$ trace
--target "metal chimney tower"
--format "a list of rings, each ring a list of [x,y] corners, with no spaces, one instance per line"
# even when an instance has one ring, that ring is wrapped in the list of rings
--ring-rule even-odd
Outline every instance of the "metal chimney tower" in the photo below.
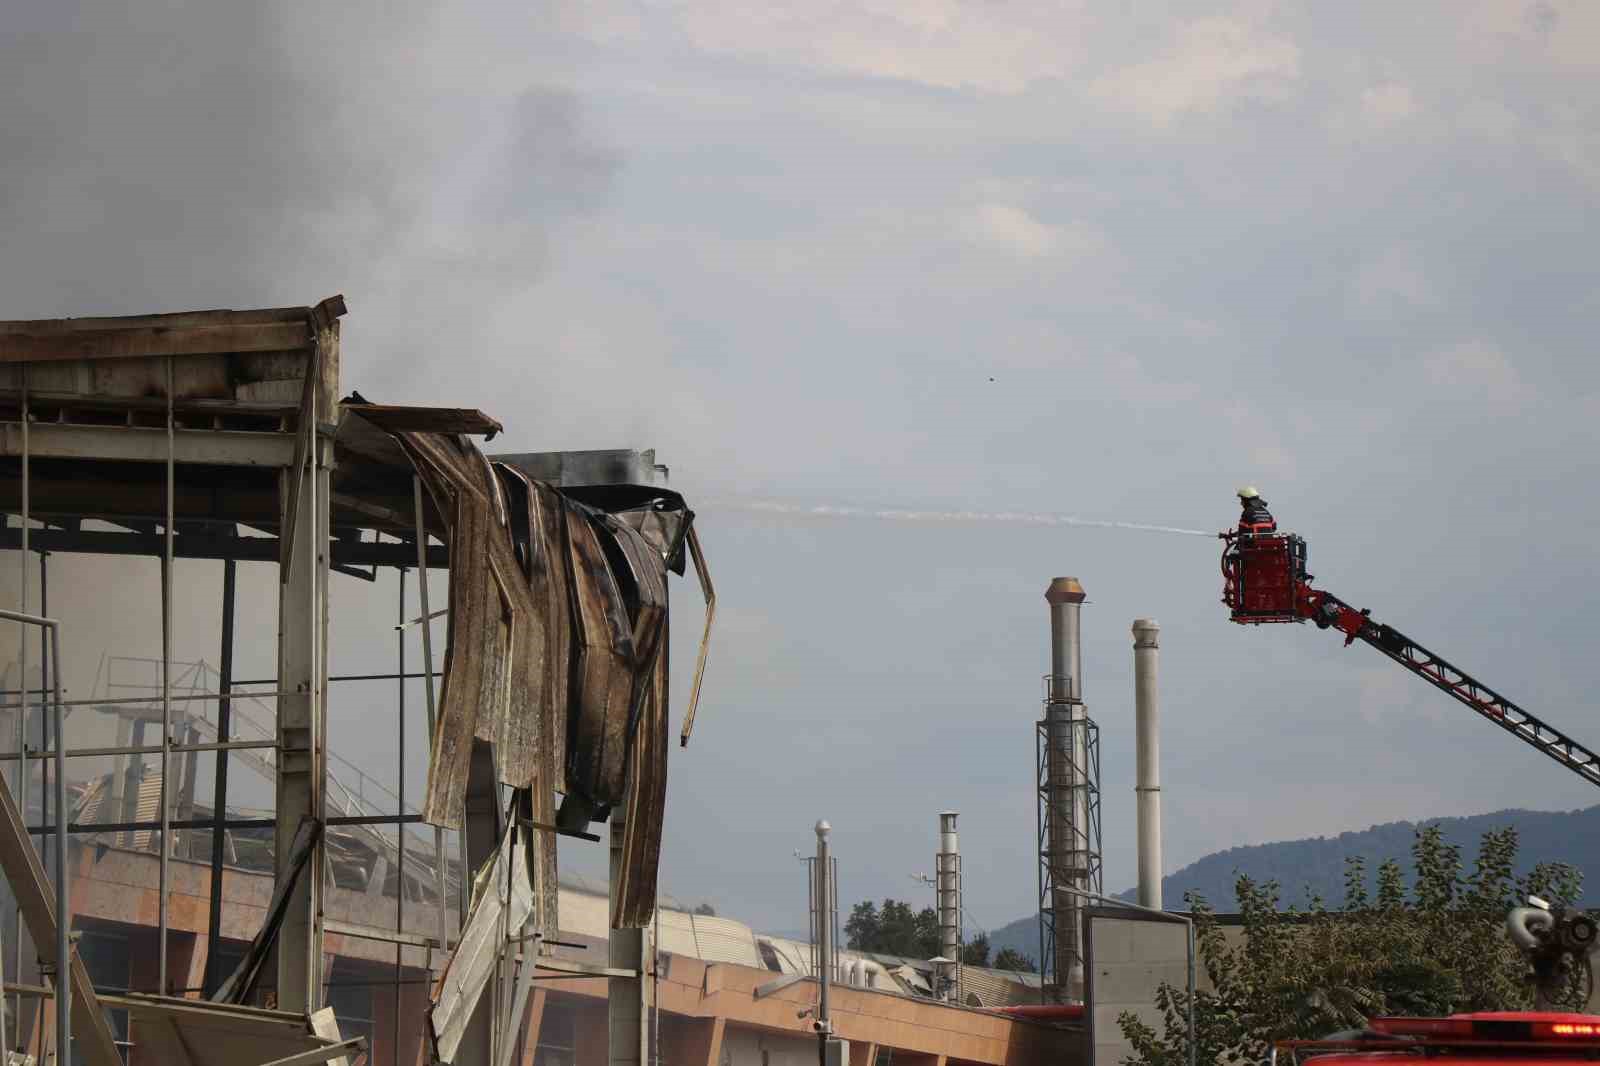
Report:
[[[1082,997],[1083,983],[1082,920],[1084,899],[1073,892],[1102,892],[1098,731],[1082,700],[1080,611],[1086,595],[1075,577],[1054,578],[1045,594],[1051,621],[1051,672],[1047,675],[1044,717],[1036,726],[1037,819],[1036,827],[1039,855],[1040,969],[1045,989],[1052,989],[1058,999]]]
[[[1161,810],[1158,665],[1160,627],[1152,618],[1133,621],[1136,725],[1136,790],[1138,902],[1143,907],[1161,909],[1163,868]]]
[[[959,812],[945,811],[939,814],[940,828],[940,846],[936,856],[936,911],[940,934],[940,956],[954,960],[953,971],[954,977],[946,991],[947,997],[959,1003],[963,999],[961,918],[962,898],[961,864],[956,823]]]

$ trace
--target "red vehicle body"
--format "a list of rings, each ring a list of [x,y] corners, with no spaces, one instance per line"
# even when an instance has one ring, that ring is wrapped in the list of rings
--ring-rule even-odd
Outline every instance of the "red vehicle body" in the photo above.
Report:
[[[1275,1050],[1274,1059],[1278,1064],[1311,1062],[1318,1066],[1404,1066],[1409,1061],[1425,1058],[1429,1066],[1527,1066],[1531,1063],[1593,1060],[1600,1056],[1600,1016],[1557,1012],[1494,1012],[1456,1015],[1446,1018],[1374,1018],[1370,1023],[1370,1032],[1355,1040],[1286,1041]]]

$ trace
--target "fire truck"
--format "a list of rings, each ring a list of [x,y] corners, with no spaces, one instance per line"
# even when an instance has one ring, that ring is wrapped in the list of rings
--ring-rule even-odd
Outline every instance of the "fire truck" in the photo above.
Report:
[[[1403,1066],[1406,1058],[1427,1058],[1432,1066],[1525,1066],[1529,1063],[1600,1059],[1600,1015],[1568,1013],[1552,1007],[1570,994],[1574,973],[1585,1003],[1594,986],[1591,959],[1600,929],[1586,913],[1535,899],[1508,915],[1508,933],[1529,963],[1536,997],[1534,1011],[1460,1014],[1444,1018],[1373,1018],[1362,1031],[1332,1034],[1318,1041],[1284,1041],[1273,1050],[1273,1063],[1300,1063],[1313,1057],[1317,1066]],[[1307,566],[1306,542],[1298,535],[1278,531],[1274,524],[1247,523],[1222,534],[1223,601],[1233,622],[1250,625],[1308,622],[1344,634],[1346,647],[1360,640],[1499,727],[1592,783],[1600,784],[1600,756],[1389,625],[1371,620],[1369,609],[1357,609],[1331,593],[1315,587]]]

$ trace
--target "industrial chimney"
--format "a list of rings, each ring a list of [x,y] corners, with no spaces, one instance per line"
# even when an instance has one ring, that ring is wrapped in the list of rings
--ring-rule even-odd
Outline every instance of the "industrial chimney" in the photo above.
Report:
[[[1080,611],[1086,595],[1075,577],[1054,578],[1045,594],[1051,618],[1051,671],[1046,680],[1045,717],[1038,725],[1039,829],[1041,844],[1041,972],[1061,998],[1080,994],[1083,987],[1082,918],[1086,892],[1100,892],[1100,848],[1098,786],[1098,735],[1082,701]]]
[[[961,898],[962,890],[958,836],[956,826],[958,811],[944,811],[939,814],[939,850],[936,855],[936,911],[940,934],[940,956],[954,961],[951,968],[956,977],[947,984],[946,997],[961,1002]]]
[[[1162,909],[1163,858],[1161,836],[1160,755],[1158,670],[1159,624],[1153,619],[1138,619],[1133,622],[1136,725],[1136,811],[1137,827],[1138,903],[1143,907]]]

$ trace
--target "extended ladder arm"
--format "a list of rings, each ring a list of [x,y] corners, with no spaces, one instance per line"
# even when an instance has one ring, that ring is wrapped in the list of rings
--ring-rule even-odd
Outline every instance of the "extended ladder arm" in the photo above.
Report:
[[[1595,784],[1600,785],[1600,756],[1544,722],[1391,627],[1370,621],[1367,611],[1358,611],[1331,594],[1301,583],[1296,600],[1296,611],[1322,628],[1335,628],[1346,634],[1346,645],[1358,639],[1367,643],[1498,726]]]

